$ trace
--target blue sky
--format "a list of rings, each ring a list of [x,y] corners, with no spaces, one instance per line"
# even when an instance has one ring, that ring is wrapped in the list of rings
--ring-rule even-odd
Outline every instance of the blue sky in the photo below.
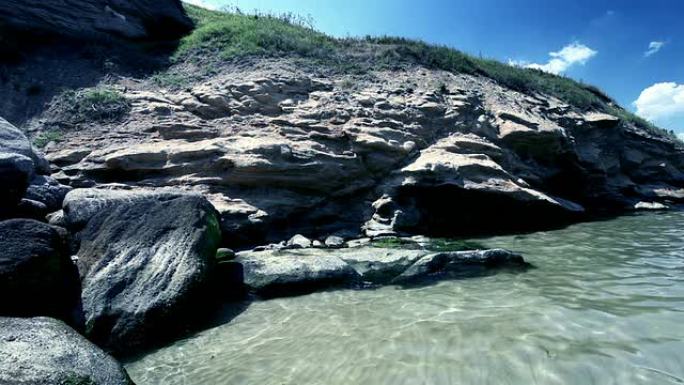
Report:
[[[254,10],[295,13],[312,17],[317,29],[333,36],[391,35],[422,39],[428,42],[447,45],[475,55],[492,58],[518,65],[535,67],[569,76],[600,87],[625,107],[664,127],[684,134],[684,1],[676,0],[440,0],[410,1],[406,0],[191,0],[210,8],[237,6],[248,12]]]

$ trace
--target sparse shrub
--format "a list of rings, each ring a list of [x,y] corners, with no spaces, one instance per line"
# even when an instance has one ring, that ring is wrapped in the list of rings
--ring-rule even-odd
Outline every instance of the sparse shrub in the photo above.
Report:
[[[345,78],[341,80],[338,82],[338,86],[343,89],[353,89],[355,85],[356,84],[352,78],[346,77]]]
[[[51,107],[52,112],[63,114],[63,120],[72,123],[78,123],[88,121],[110,121],[117,120],[128,113],[130,109],[130,104],[126,99],[119,91],[105,87],[98,87],[96,88],[84,89],[75,91],[69,90],[64,92],[53,100]]]
[[[57,130],[48,130],[41,133],[33,139],[33,143],[35,147],[41,148],[45,147],[49,143],[53,141],[58,142],[62,140],[63,135],[61,131]]]
[[[177,89],[185,87],[189,84],[190,80],[188,76],[176,73],[162,72],[152,75],[151,79],[157,86],[173,89]]]

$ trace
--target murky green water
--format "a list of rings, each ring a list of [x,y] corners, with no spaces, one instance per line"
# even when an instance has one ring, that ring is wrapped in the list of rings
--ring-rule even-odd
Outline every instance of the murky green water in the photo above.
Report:
[[[438,283],[432,286],[403,290],[392,286],[372,291],[338,291],[253,303],[247,310],[228,323],[167,347],[126,366],[138,385],[165,384],[351,385],[450,384],[601,384],[684,384],[684,212],[625,217],[609,221],[580,224],[558,231],[485,239],[486,246],[506,247],[523,253],[537,268],[520,274],[504,273],[484,277]]]

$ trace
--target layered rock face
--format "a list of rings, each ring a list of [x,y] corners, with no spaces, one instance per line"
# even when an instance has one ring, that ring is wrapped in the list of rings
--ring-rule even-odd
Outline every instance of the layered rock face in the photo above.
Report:
[[[62,384],[115,385],[133,385],[124,368],[113,358],[62,322],[47,317],[27,318],[0,318],[0,384],[24,384],[47,385]]]
[[[202,196],[169,191],[146,194],[117,191],[78,189],[68,194],[65,200],[63,221],[75,233],[79,242],[77,266],[81,277],[81,296],[87,336],[100,345],[119,353],[128,352],[179,331],[190,321],[201,315],[212,301],[208,298],[214,258],[220,239],[217,218],[211,206]]]
[[[98,37],[122,37],[130,39],[175,39],[190,31],[193,25],[191,21],[186,15],[179,0],[117,0],[113,1],[99,0],[94,1],[76,0],[61,1],[53,0],[6,0],[0,3],[0,18],[4,27],[9,27],[21,33],[32,32],[64,35],[89,40]]]
[[[324,74],[306,67],[300,68],[287,60],[263,60],[244,66],[229,67],[208,80],[179,92],[144,86],[122,90],[133,106],[129,116],[121,122],[83,127],[67,133],[60,143],[49,146],[48,157],[55,166],[54,178],[76,187],[124,185],[128,188],[145,189],[172,186],[204,194],[220,213],[226,243],[233,245],[283,239],[297,233],[322,236],[342,231],[379,235],[399,232],[449,235],[499,231],[529,230],[580,219],[599,210],[632,208],[639,200],[658,201],[677,200],[684,196],[684,153],[679,143],[603,112],[582,111],[547,95],[526,95],[502,87],[488,79],[416,67],[393,71],[377,71],[360,77]]]

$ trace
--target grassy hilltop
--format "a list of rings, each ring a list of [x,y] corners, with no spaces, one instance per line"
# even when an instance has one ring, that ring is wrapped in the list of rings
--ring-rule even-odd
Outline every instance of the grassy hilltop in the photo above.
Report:
[[[598,88],[564,77],[537,70],[517,67],[489,59],[475,57],[445,46],[433,45],[420,41],[397,37],[334,38],[315,30],[310,20],[291,14],[276,15],[266,14],[245,14],[236,9],[231,12],[214,11],[186,4],[187,13],[196,24],[195,31],[182,39],[173,57],[175,62],[191,62],[210,68],[212,64],[252,56],[273,57],[294,56],[314,62],[339,72],[358,73],[375,69],[397,69],[407,65],[416,64],[452,72],[488,77],[506,87],[528,94],[541,93],[553,96],[581,110],[596,110],[608,112],[648,130],[653,133],[674,137],[670,131],[660,129],[643,119],[622,108]],[[170,73],[156,75],[161,83],[168,86],[182,81],[182,76]]]

